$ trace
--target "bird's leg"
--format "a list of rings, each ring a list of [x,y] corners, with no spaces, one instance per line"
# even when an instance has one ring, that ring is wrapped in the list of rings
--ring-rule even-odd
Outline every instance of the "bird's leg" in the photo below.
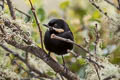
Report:
[[[63,55],[62,56],[63,63],[64,69],[64,71],[65,69],[67,73],[67,68],[65,64],[65,61]]]
[[[51,53],[49,50],[47,57],[46,55],[47,61],[48,61],[50,57],[50,53]]]
[[[65,66],[65,61],[63,56],[62,54],[63,66]]]
[[[48,57],[50,57],[50,52],[51,54],[50,50],[48,53]]]

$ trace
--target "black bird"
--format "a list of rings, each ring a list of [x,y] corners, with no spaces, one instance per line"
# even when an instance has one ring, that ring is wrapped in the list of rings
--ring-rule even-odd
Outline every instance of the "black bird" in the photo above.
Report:
[[[67,51],[68,49],[71,50],[73,49],[73,44],[59,40],[51,38],[51,35],[54,34],[57,36],[72,40],[73,42],[74,38],[73,35],[70,29],[69,28],[68,24],[63,20],[61,19],[53,19],[46,25],[44,23],[44,26],[46,26],[49,28],[45,33],[44,40],[45,47],[49,52],[48,54],[50,55],[50,52],[54,52],[54,53],[58,55],[62,55],[67,54]],[[57,30],[56,30],[54,29],[59,29]],[[57,31],[59,30],[60,30],[61,31]],[[64,58],[63,61],[64,63]],[[62,57],[63,59],[63,56]]]

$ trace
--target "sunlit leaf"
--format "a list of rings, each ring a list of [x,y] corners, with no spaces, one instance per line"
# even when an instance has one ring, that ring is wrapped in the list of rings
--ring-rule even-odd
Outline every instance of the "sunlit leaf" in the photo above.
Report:
[[[100,18],[101,16],[99,11],[97,10],[95,11],[94,12],[92,16],[93,19]]]
[[[111,53],[113,54],[110,54],[110,60],[109,58],[110,62],[111,62],[115,64],[120,64],[120,45],[116,50]]]

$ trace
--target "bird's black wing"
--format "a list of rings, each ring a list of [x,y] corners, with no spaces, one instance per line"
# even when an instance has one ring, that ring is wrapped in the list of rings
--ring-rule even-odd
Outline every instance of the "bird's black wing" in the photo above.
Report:
[[[67,31],[63,33],[56,35],[67,39],[69,39],[73,41],[74,41],[74,39],[73,35],[71,31]]]

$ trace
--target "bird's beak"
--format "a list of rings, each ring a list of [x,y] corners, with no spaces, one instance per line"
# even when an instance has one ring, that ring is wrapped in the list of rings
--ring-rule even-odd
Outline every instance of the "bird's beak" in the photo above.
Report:
[[[62,29],[55,28],[50,26],[46,24],[44,24],[42,25],[50,29],[51,28],[57,32],[60,33],[61,33],[65,31]]]
[[[48,28],[51,26],[46,25],[48,24],[44,24],[42,25]]]

